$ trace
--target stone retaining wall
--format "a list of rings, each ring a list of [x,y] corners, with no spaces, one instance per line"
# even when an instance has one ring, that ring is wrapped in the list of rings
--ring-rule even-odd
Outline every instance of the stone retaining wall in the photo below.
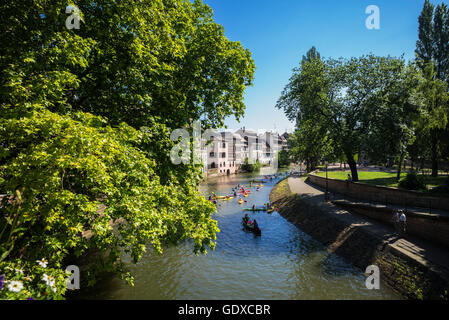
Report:
[[[431,215],[427,214],[416,213],[411,211],[406,211],[408,234],[415,235],[421,238],[449,247],[449,217],[435,214]],[[332,202],[350,211],[366,216],[384,223],[392,225],[393,208],[381,207],[365,204],[354,203],[342,200],[337,200]]]
[[[418,207],[436,209],[449,211],[449,195],[439,196],[424,192],[410,191],[393,188],[378,186],[357,182],[351,182],[328,178],[328,190],[332,192],[342,194],[352,198],[381,203],[398,205],[406,207]],[[326,178],[312,174],[309,174],[309,181],[314,184],[323,188],[326,188]]]
[[[274,204],[281,215],[299,228],[327,246],[329,252],[334,252],[348,261],[363,271],[370,265],[377,265],[380,269],[382,281],[403,296],[412,299],[448,299],[447,292],[449,285],[448,275],[436,272],[434,267],[430,265],[425,265],[411,258],[393,247],[384,240],[367,231],[364,226],[349,224],[344,220],[296,194],[292,194],[288,186],[288,180],[284,180],[274,187],[270,195],[270,201]]]

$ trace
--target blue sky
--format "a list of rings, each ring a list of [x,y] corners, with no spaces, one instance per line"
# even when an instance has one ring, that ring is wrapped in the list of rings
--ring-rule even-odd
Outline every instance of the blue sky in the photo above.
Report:
[[[292,73],[292,69],[298,66],[302,56],[314,45],[323,56],[333,58],[359,56],[370,53],[378,55],[403,56],[407,59],[413,59],[418,29],[418,18],[425,0],[374,0],[370,1],[348,0],[204,0],[214,11],[214,20],[224,27],[226,36],[233,41],[240,41],[244,47],[251,51],[257,68],[253,87],[248,88],[245,95],[246,115],[239,123],[232,117],[225,122],[229,129],[237,129],[243,126],[257,130],[268,130],[275,129],[280,132],[294,129],[294,124],[288,121],[281,110],[275,109],[275,104]],[[380,30],[368,30],[364,24],[368,16],[364,11],[368,5],[377,5],[380,10]],[[433,0],[432,3],[438,4],[444,1]]]

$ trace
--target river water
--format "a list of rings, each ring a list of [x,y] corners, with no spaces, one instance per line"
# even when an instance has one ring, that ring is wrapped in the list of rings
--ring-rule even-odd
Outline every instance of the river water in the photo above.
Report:
[[[218,221],[221,232],[217,236],[217,245],[215,250],[199,256],[193,254],[191,244],[187,243],[179,246],[166,248],[162,256],[148,252],[137,265],[130,264],[130,269],[135,278],[133,288],[116,277],[101,280],[95,287],[80,292],[83,299],[400,299],[397,295],[381,283],[381,290],[368,290],[365,286],[365,278],[361,270],[354,267],[335,254],[329,254],[324,246],[287,221],[276,212],[269,214],[265,212],[250,213],[251,218],[256,218],[262,231],[261,238],[243,230],[241,223],[243,213],[242,208],[250,207],[254,204],[261,206],[268,201],[270,191],[277,180],[269,181],[257,192],[253,187],[252,194],[245,198],[247,202],[239,206],[236,198],[229,201],[220,201],[214,218]],[[248,184],[251,178],[271,173],[267,168],[258,175],[245,174],[208,179],[201,187],[201,191],[207,196],[213,191],[222,195],[228,194],[238,184]]]

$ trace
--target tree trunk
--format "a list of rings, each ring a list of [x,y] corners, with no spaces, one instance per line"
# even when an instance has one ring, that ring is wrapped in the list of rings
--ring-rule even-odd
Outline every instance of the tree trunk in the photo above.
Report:
[[[401,175],[402,161],[403,163],[405,155],[403,152],[400,156],[398,165],[397,176],[397,181],[399,182]]]
[[[437,138],[437,134],[436,130],[433,130],[431,142],[431,148],[432,156],[431,154],[432,168],[432,177],[437,177],[438,175],[438,155],[437,144],[438,140]]]
[[[350,155],[346,154],[347,158],[347,161],[351,171],[352,181],[357,183],[358,179],[357,164],[355,160],[354,159],[353,155]]]

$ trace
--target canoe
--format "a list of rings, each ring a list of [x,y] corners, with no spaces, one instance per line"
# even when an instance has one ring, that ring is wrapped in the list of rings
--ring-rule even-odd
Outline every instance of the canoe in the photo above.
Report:
[[[267,211],[267,209],[265,208],[258,208],[254,209],[250,208],[246,208],[242,210],[247,211],[251,211],[255,212],[262,211]]]
[[[250,226],[243,221],[242,220],[242,224],[245,229],[250,231],[254,233],[255,235],[259,235],[260,237],[261,233],[261,229],[260,228],[256,230],[255,231],[254,227]]]

